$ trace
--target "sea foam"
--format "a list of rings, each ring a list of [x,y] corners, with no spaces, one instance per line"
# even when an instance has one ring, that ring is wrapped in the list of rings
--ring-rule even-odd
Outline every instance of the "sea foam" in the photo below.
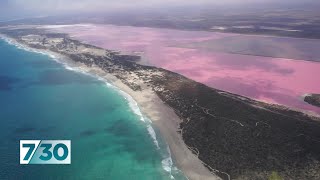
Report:
[[[169,155],[168,154],[167,158],[163,159],[161,163],[162,163],[162,165],[163,169],[169,173],[170,174],[170,178],[173,179],[174,179],[173,175],[172,174],[173,161],[172,161],[170,148],[167,146],[167,151]]]

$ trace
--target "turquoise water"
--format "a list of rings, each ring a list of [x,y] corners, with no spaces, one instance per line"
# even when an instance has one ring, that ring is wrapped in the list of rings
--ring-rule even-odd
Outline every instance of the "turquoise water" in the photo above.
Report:
[[[130,102],[115,89],[109,86],[93,77],[69,70],[46,55],[20,49],[0,39],[0,119],[1,123],[0,130],[0,179],[79,179],[114,179],[161,180],[174,178],[179,179],[184,179],[175,167],[170,167],[170,155],[164,142],[158,136],[156,145],[150,123],[141,121],[141,117],[134,113],[129,106]],[[19,139],[70,139],[72,143],[72,165],[19,165]]]

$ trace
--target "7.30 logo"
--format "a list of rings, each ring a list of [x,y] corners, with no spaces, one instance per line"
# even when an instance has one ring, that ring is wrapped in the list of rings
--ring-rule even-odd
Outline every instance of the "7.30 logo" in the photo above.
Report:
[[[71,164],[71,144],[70,140],[20,140],[20,164]]]

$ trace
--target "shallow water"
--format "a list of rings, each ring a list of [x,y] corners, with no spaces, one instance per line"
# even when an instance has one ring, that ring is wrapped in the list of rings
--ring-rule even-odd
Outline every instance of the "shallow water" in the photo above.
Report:
[[[63,65],[53,61],[50,56],[20,49],[0,39],[0,139],[2,144],[0,148],[0,179],[114,179],[147,179],[163,180],[168,179],[185,179],[172,162],[166,143],[162,141],[156,128],[155,131],[147,120],[141,121],[142,116],[138,115],[139,109],[129,97],[124,97],[116,88],[91,76],[66,69]],[[19,139],[72,139],[72,165],[19,165]]]
[[[320,114],[320,108],[309,105],[302,100],[303,95],[309,93],[320,93],[320,86],[317,77],[320,77],[320,62],[304,61],[309,60],[320,61],[320,40],[315,40],[279,37],[270,37],[250,35],[227,34],[198,31],[186,31],[152,28],[122,26],[106,25],[82,25],[80,26],[65,26],[62,28],[58,26],[48,27],[56,31],[60,31],[68,33],[74,38],[108,49],[118,50],[129,53],[137,53],[142,54],[143,59],[142,63],[164,68],[184,75],[189,78],[205,84],[211,87],[227,91],[260,100],[284,105],[295,108],[314,112]],[[284,58],[264,57],[261,56],[269,56],[282,57]],[[293,58],[297,60],[289,59]]]

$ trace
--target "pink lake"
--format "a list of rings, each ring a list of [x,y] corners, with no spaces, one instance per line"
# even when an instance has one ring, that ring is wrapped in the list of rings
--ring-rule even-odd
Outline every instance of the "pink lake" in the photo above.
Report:
[[[196,31],[187,31],[152,28],[106,25],[71,25],[69,26],[49,26],[46,28],[52,28],[56,31],[67,33],[74,38],[88,43],[108,49],[121,51],[127,53],[139,53],[143,58],[141,63],[164,68],[181,74],[189,78],[205,84],[211,87],[242,95],[255,99],[285,105],[294,108],[314,112],[320,115],[320,108],[309,105],[303,101],[302,96],[307,93],[320,93],[320,62],[315,62],[320,60],[320,40],[315,40],[246,35],[230,34]],[[302,58],[309,59],[314,61],[306,61]]]

